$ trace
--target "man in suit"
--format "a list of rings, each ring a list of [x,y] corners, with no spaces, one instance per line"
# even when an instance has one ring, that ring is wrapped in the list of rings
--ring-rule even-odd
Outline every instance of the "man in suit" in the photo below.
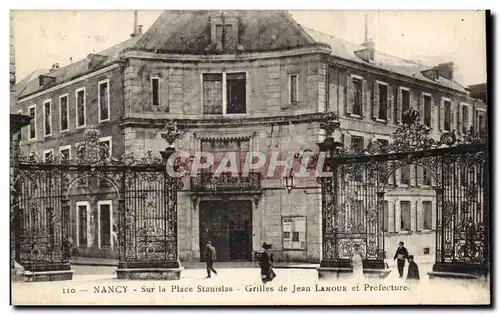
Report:
[[[399,246],[396,251],[394,258],[395,261],[397,258],[397,266],[399,274],[399,278],[402,278],[405,264],[405,260],[407,259],[409,254],[408,253],[407,249],[404,247],[404,243],[403,242],[399,242]]]
[[[211,278],[211,272],[212,272],[217,275],[216,271],[213,267],[213,263],[216,259],[216,251],[214,247],[213,245],[212,247],[211,241],[207,241],[205,252],[206,265],[207,273],[207,278]]]

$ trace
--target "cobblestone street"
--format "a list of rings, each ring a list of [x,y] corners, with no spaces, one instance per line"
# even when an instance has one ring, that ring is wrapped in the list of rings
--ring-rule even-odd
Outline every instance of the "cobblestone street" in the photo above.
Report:
[[[111,304],[116,303],[132,305],[195,304],[263,304],[272,305],[279,300],[281,304],[310,304],[325,303],[333,305],[358,304],[404,304],[489,303],[489,280],[429,279],[426,273],[432,268],[432,264],[420,265],[421,281],[417,284],[398,278],[396,269],[385,279],[368,279],[356,281],[348,277],[337,279],[330,278],[319,280],[315,269],[276,269],[277,278],[271,283],[261,285],[258,268],[218,268],[218,274],[207,280],[205,269],[184,269],[179,281],[159,281],[119,280],[115,278],[114,271],[115,267],[74,266],[75,274],[72,281],[27,283],[15,283],[12,287],[13,304]],[[286,286],[287,291],[279,291]]]

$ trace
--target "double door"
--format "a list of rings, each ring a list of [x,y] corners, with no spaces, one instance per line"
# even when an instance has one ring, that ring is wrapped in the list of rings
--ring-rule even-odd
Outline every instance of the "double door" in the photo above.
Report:
[[[200,240],[201,260],[205,261],[204,255],[207,241],[210,240],[215,248],[217,255],[217,261],[250,261],[252,257],[252,245],[251,241],[252,233],[252,204],[250,200],[231,200],[229,201],[216,200],[212,201],[201,201],[199,206],[200,212]]]

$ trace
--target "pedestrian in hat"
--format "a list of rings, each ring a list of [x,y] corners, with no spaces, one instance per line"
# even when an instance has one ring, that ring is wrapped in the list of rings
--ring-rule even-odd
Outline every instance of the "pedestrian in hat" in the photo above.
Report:
[[[398,259],[397,260],[397,266],[399,274],[399,278],[403,278],[404,267],[405,265],[405,261],[408,257],[408,252],[406,248],[405,249],[404,244],[403,242],[399,242],[399,246],[395,253],[394,260]]]
[[[264,242],[262,246],[264,250],[260,257],[260,261],[261,277],[263,283],[265,283],[269,281],[272,281],[276,276],[276,275],[273,270],[273,265],[274,259],[273,255],[270,251],[270,250],[272,246],[271,245]]]
[[[211,278],[211,272],[212,272],[217,275],[217,271],[213,268],[213,264],[216,259],[216,251],[214,247],[213,245],[212,247],[211,241],[207,241],[205,252],[206,266],[207,274],[207,278]]]

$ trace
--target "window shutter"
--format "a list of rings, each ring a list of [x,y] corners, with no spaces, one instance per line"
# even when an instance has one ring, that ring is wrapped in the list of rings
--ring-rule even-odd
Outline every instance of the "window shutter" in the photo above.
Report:
[[[467,130],[469,130],[471,128],[473,121],[473,114],[471,108],[471,106],[466,106],[466,108],[469,114],[468,117],[468,126]]]
[[[479,128],[478,110],[477,112],[477,110],[473,110],[474,120],[474,125],[476,130],[480,129]]]
[[[387,223],[388,221],[387,231],[390,232],[394,232],[394,202],[392,201],[388,201],[388,216]]]
[[[396,177],[396,183],[394,184],[399,185],[401,184],[401,167],[399,168],[395,171]]]
[[[346,112],[347,114],[351,114],[353,110],[354,95],[353,90],[353,79],[351,75],[348,75],[346,82],[347,84],[347,93]]]
[[[424,217],[423,205],[422,201],[416,201],[415,205],[416,207],[416,209],[417,231],[421,231],[423,229]]]
[[[392,90],[393,92],[393,87],[390,85],[388,85],[387,92],[387,122],[391,122],[392,121],[393,105],[393,95]]]
[[[462,106],[459,102],[458,105],[458,110],[459,110],[458,114],[458,118],[459,120],[457,126],[457,131],[458,133],[462,133],[463,129],[462,131],[463,114]]]
[[[347,134],[344,134],[344,149],[350,149],[351,143],[351,135]]]
[[[159,81],[160,87],[160,105],[162,108],[164,112],[169,112],[169,91],[168,83],[169,83],[167,79],[162,79]]]
[[[366,150],[367,149],[370,142],[371,141],[377,141],[374,139],[372,139],[368,137],[364,137],[364,148],[362,149]]]
[[[451,112],[451,127],[452,131],[457,125],[457,109],[459,105],[454,107],[452,103]]]
[[[422,186],[423,182],[423,172],[424,170],[422,166],[417,166],[417,186]]]
[[[364,116],[369,114],[369,94],[367,86],[367,80],[363,80],[362,83],[362,110],[361,115]]]
[[[424,115],[425,117],[424,108],[424,95],[422,92],[420,95],[419,104],[419,108],[418,108],[420,115],[420,121],[423,125],[424,123]]]
[[[439,118],[440,120],[439,124],[441,132],[444,128],[444,100],[445,99],[441,98],[439,110],[440,112]]]
[[[400,123],[402,122],[402,91],[401,87],[398,87],[397,96],[397,122]]]
[[[394,174],[396,173],[392,173],[387,179],[387,183],[390,185],[395,185],[394,178]],[[392,168],[393,164],[390,162],[388,162],[388,168]]]
[[[437,202],[431,201],[431,214],[432,220],[431,227],[432,225],[432,230],[436,230],[436,226],[437,212],[436,203]]]
[[[401,205],[400,201],[396,199],[395,204],[396,205],[395,210],[396,212],[395,217],[395,221],[396,221],[394,225],[395,229],[395,232],[399,232],[401,227]]]
[[[375,119],[379,118],[378,117],[380,101],[379,94],[379,84],[376,82],[374,82],[373,87],[373,96],[372,113],[372,117]]]

